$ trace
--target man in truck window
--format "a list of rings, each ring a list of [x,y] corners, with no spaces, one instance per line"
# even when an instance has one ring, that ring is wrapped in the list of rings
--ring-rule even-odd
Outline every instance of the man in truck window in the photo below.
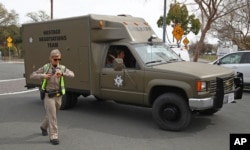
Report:
[[[115,47],[111,47],[108,52],[106,59],[106,63],[105,66],[109,68],[112,68],[113,66],[113,61],[115,58],[119,58],[124,59],[125,54],[123,49],[120,49],[119,47],[115,49],[112,49]]]
[[[127,47],[122,47],[121,49],[117,50],[117,58],[119,58],[123,59],[124,64],[126,68],[136,69],[140,68],[136,65],[138,65],[134,57],[130,51]]]
[[[115,58],[119,58],[123,59],[124,65],[127,68],[134,68],[139,69],[139,67],[134,57],[130,51],[126,46],[111,46],[109,49],[106,59],[106,62],[105,67],[110,68],[114,67],[113,66],[113,61]]]
[[[125,55],[125,53],[123,49],[118,49],[116,53],[117,53],[117,57],[115,58],[119,58],[124,59]]]
[[[61,52],[57,49],[55,49],[51,51],[50,56],[50,63],[46,64],[42,67],[35,71],[30,75],[30,78],[37,79],[43,79],[42,85],[41,89],[45,92],[44,107],[45,107],[46,115],[40,127],[43,136],[47,136],[49,132],[49,137],[51,144],[55,145],[59,144],[58,133],[57,118],[56,114],[59,109],[60,109],[62,96],[63,95],[65,94],[64,79],[64,77],[74,77],[74,73],[63,65],[59,63],[61,59]]]

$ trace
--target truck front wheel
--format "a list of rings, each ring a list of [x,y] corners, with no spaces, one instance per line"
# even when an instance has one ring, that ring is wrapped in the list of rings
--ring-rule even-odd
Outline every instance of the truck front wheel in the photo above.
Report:
[[[189,125],[191,120],[192,114],[187,103],[188,102],[185,102],[184,98],[174,93],[165,93],[157,98],[154,103],[152,108],[153,116],[154,120],[155,120],[159,127],[165,130],[178,131],[184,129]]]

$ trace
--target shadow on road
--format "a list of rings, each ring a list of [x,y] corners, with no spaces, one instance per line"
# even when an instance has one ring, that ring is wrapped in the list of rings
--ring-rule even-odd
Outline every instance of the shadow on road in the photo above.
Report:
[[[94,130],[100,132],[104,132],[109,134],[113,134],[121,136],[133,137],[136,138],[141,137],[142,133],[144,137],[153,138],[162,138],[163,135],[167,138],[182,136],[190,136],[190,134],[204,130],[207,126],[212,125],[211,121],[211,117],[203,116],[194,116],[190,125],[186,130],[179,132],[164,131],[157,126],[152,117],[151,108],[147,108],[127,105],[119,104],[112,101],[100,102],[93,99],[85,98],[80,98],[75,108],[69,110],[65,110],[61,112],[61,117],[68,120],[70,116],[71,121],[68,125],[72,128],[86,128],[90,130]],[[83,120],[83,124],[79,123],[78,124],[79,120]],[[161,131],[161,137],[158,136]]]

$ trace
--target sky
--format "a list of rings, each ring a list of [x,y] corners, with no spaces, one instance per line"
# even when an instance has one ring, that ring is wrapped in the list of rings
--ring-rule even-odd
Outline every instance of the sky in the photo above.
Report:
[[[81,16],[91,14],[117,15],[120,14],[127,14],[131,15],[135,17],[141,17],[145,19],[151,26],[157,35],[162,39],[163,33],[162,28],[158,28],[156,23],[160,16],[163,16],[163,12],[164,0],[53,0],[53,15],[54,19],[73,17],[77,16]],[[41,10],[45,11],[50,16],[50,0],[0,0],[0,3],[2,3],[8,11],[13,10],[19,15],[19,24],[27,23],[31,19],[27,17],[26,18],[26,14],[30,12],[37,12]],[[198,37],[191,33],[191,34],[187,35],[187,38],[194,42],[198,41],[199,37]],[[172,43],[172,28],[168,26],[166,33],[169,37]],[[168,11],[171,0],[167,0],[167,13]],[[168,41],[166,36],[166,42]]]

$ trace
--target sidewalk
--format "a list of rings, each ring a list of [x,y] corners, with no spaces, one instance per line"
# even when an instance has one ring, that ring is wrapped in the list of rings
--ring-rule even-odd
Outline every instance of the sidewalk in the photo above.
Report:
[[[11,58],[7,57],[0,57],[0,62],[4,62],[13,63],[23,63],[24,61],[24,59],[12,57]]]

